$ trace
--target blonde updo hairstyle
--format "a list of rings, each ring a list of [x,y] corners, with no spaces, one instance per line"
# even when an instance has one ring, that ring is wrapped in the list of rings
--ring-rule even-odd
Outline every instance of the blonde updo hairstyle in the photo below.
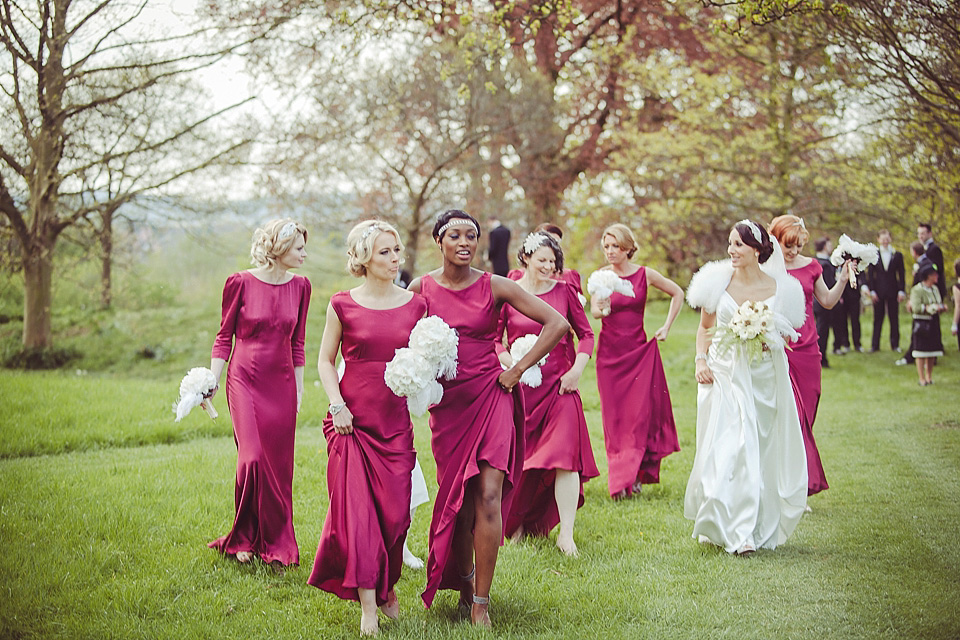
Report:
[[[604,230],[601,236],[601,245],[605,236],[610,235],[615,239],[620,249],[626,251],[628,259],[632,258],[637,249],[637,243],[633,234],[629,227],[620,223],[615,223]]]
[[[292,247],[297,239],[298,235],[302,235],[305,243],[308,236],[306,228],[300,223],[290,218],[273,219],[254,232],[250,255],[252,264],[257,267],[271,269],[278,263],[278,259]],[[293,225],[292,229],[287,227]]]
[[[394,237],[402,252],[404,246],[397,230],[389,223],[377,220],[368,220],[359,223],[352,228],[346,239],[347,251],[347,272],[356,277],[365,277],[367,272],[366,266],[373,257],[374,244],[378,236],[382,233],[391,233]]]

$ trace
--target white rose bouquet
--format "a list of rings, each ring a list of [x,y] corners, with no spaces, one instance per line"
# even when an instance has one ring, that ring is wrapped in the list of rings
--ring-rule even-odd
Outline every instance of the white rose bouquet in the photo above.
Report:
[[[210,369],[202,367],[196,367],[189,370],[181,382],[179,389],[180,394],[179,399],[173,406],[176,417],[175,421],[180,422],[195,406],[201,406],[212,419],[216,419],[218,414],[211,401],[211,397],[217,386],[216,378]]]
[[[419,416],[424,414],[431,405],[439,403],[443,396],[443,387],[436,381],[441,375],[448,380],[456,377],[459,338],[455,331],[437,316],[428,316],[418,321],[411,333],[408,347],[397,349],[394,358],[385,366],[384,379],[388,387],[398,396],[407,398],[408,408],[412,414]]]
[[[714,341],[719,351],[724,351],[738,344],[742,344],[746,349],[749,358],[753,359],[761,355],[764,350],[785,344],[780,334],[784,327],[776,321],[774,312],[768,303],[748,300],[741,304],[727,325],[719,326],[714,333]],[[794,331],[787,326],[791,333],[795,335]]]
[[[527,354],[536,342],[539,336],[535,334],[527,334],[516,339],[510,349],[510,355],[514,363],[518,362],[522,358]],[[542,383],[542,373],[540,367],[546,363],[548,355],[545,356],[528,369],[521,375],[520,382],[534,388],[539,387]]]
[[[628,297],[636,297],[631,283],[615,274],[611,269],[601,269],[594,272],[588,277],[587,286],[587,290],[591,297],[595,297],[601,299],[609,299],[613,293],[619,293]]]
[[[850,288],[856,288],[856,275],[865,271],[869,265],[877,264],[879,257],[879,251],[873,243],[862,244],[852,240],[845,233],[839,237],[838,245],[831,255],[830,260],[831,264],[838,267],[842,265],[848,260],[852,261],[850,269]]]

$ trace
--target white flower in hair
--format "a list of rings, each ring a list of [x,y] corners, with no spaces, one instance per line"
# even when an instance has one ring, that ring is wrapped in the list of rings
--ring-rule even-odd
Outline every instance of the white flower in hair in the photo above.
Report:
[[[539,336],[535,334],[527,334],[516,339],[510,349],[510,356],[515,364],[526,355],[538,340]],[[540,367],[546,363],[548,355],[546,355],[535,364],[528,369],[521,375],[520,382],[534,388],[539,387],[542,382],[542,373]]]
[[[587,289],[589,294],[594,297],[603,298],[610,298],[613,293],[619,293],[628,297],[636,297],[631,283],[615,274],[611,269],[602,269],[594,272],[589,276],[587,283]]]
[[[418,321],[411,332],[408,346],[421,354],[429,361],[434,364],[437,370],[434,376],[450,380],[456,377],[459,339],[455,330],[451,328],[439,316],[427,316]]]
[[[546,239],[545,234],[538,232],[533,232],[526,237],[523,244],[523,252],[527,255],[531,255],[545,243]]]
[[[173,410],[176,414],[175,422],[180,422],[195,406],[201,406],[213,420],[219,416],[211,401],[210,397],[217,386],[216,377],[210,369],[202,367],[196,367],[189,370],[180,383],[180,394],[178,402],[174,403]]]

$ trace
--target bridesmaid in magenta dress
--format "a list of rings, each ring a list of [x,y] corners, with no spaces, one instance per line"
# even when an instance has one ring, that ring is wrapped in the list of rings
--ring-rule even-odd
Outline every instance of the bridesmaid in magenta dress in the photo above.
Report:
[[[400,606],[393,588],[400,576],[404,543],[410,520],[411,473],[414,467],[413,427],[405,399],[395,395],[386,385],[383,372],[397,349],[407,346],[411,330],[426,313],[426,300],[393,284],[401,264],[403,247],[396,229],[382,221],[364,221],[355,226],[348,236],[348,271],[365,281],[357,288],[335,294],[329,303],[318,363],[320,378],[331,404],[323,425],[328,448],[327,484],[330,502],[309,584],[348,600],[358,600],[361,605],[361,635],[372,635],[378,632],[377,606],[390,618],[397,618]],[[338,379],[335,362],[339,350],[345,363],[342,381]]]
[[[665,340],[673,323],[683,304],[683,291],[677,284],[650,268],[632,264],[630,260],[638,246],[629,227],[618,223],[607,228],[602,234],[602,247],[611,271],[631,284],[635,293],[634,299],[615,292],[610,299],[594,297],[591,301],[591,313],[602,320],[596,363],[597,376],[608,465],[608,486],[612,499],[619,500],[640,492],[642,484],[659,482],[660,462],[665,456],[680,450],[669,393],[657,342]],[[672,297],[666,321],[654,334],[654,340],[647,340],[644,328],[644,311],[649,286],[653,286]]]
[[[221,326],[212,349],[211,369],[218,381],[229,358],[226,392],[238,453],[235,493],[236,514],[232,530],[225,536],[208,544],[246,564],[255,555],[268,564],[291,565],[299,563],[299,553],[293,526],[292,487],[296,420],[303,389],[304,347],[305,327],[311,292],[310,282],[304,277],[291,274],[288,270],[301,266],[305,257],[306,229],[291,219],[273,220],[255,233],[251,253],[256,268],[231,275],[224,285]]]
[[[583,503],[583,483],[599,475],[592,450],[578,387],[580,378],[592,354],[594,342],[593,332],[574,288],[554,278],[563,270],[563,252],[556,240],[548,233],[534,232],[527,237],[517,255],[525,270],[518,283],[526,291],[537,296],[564,316],[573,328],[550,353],[545,364],[541,367],[542,383],[536,387],[520,384],[525,412],[524,434],[525,454],[523,469],[506,522],[505,534],[516,539],[524,535],[545,536],[559,523],[557,546],[565,555],[578,555],[573,535],[576,512]],[[508,345],[523,336],[540,333],[541,326],[507,304],[502,309],[498,334],[506,330]],[[498,343],[501,361],[506,366],[513,365],[509,353]],[[578,345],[575,350],[571,333],[576,333]]]
[[[471,268],[480,235],[479,222],[461,210],[449,210],[440,215],[432,232],[441,252],[444,266],[412,282],[410,288],[426,297],[430,314],[438,316],[459,333],[458,369],[454,380],[441,380],[444,390],[442,402],[430,408],[433,453],[437,466],[438,488],[430,530],[426,588],[421,598],[427,607],[431,605],[438,589],[459,590],[461,606],[470,609],[471,622],[489,627],[488,603],[498,552],[503,540],[503,519],[509,508],[509,491],[517,482],[523,458],[521,394],[512,392],[523,372],[547,354],[570,328],[560,314],[510,280]],[[544,327],[531,351],[506,371],[502,369],[494,347],[501,306],[506,302]]]
[[[804,292],[807,316],[804,324],[800,330],[801,338],[796,342],[791,343],[787,353],[790,375],[800,419],[807,459],[808,475],[808,496],[829,489],[817,446],[812,432],[821,394],[821,356],[813,309],[814,297],[825,309],[831,309],[836,305],[849,281],[848,268],[841,269],[833,288],[828,288],[822,277],[822,268],[818,261],[800,254],[809,236],[801,217],[790,215],[782,215],[773,219],[767,230],[781,245],[788,274],[800,281]]]
[[[583,292],[581,275],[575,269],[566,268],[554,274],[553,278],[560,281],[564,282],[575,290],[577,294],[580,298],[581,306],[585,303],[585,298],[583,298]],[[545,232],[554,238],[559,245],[562,241],[563,233],[562,229],[557,225],[550,223],[541,223],[533,230],[536,232]],[[515,281],[519,280],[525,274],[525,269],[512,269],[508,272],[507,277]],[[575,357],[571,351],[571,358]]]

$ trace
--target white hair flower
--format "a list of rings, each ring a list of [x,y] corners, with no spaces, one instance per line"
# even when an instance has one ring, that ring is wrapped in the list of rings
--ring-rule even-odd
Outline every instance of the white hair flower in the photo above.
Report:
[[[539,232],[532,232],[526,237],[523,244],[523,250],[524,254],[529,255],[533,254],[538,249],[546,242],[546,235]]]

